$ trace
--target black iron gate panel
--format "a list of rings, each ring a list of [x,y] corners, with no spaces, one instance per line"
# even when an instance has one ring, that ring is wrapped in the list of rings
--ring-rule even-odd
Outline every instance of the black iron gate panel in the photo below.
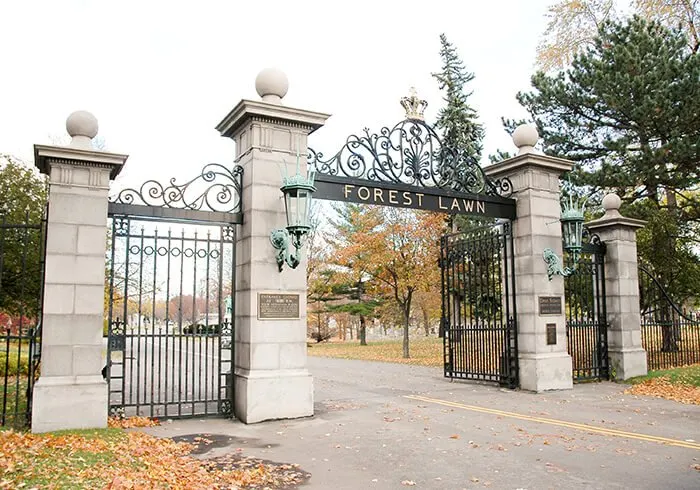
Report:
[[[581,253],[576,256],[568,252],[564,252],[564,265],[573,272],[564,279],[565,287],[567,349],[572,359],[573,375],[574,381],[609,379],[608,347],[604,260],[605,256],[605,246],[595,234],[586,237]]]
[[[673,294],[671,285],[673,278],[667,280],[663,277],[654,273],[651,267],[640,264],[638,269],[639,277],[639,283],[642,345],[646,352],[647,358],[647,365],[649,370],[659,370],[700,363],[700,318],[697,313],[683,311],[681,299],[676,299],[682,294]]]
[[[511,221],[488,226],[462,233],[443,236],[441,241],[442,303],[442,321],[444,336],[444,377],[474,380],[492,381],[513,388],[518,387],[517,334],[515,295],[515,284],[512,231]]]
[[[175,230],[170,223],[142,221],[137,217],[113,216],[111,232],[108,323],[108,377],[110,389],[110,414],[173,418],[214,414],[229,414],[231,410],[232,379],[230,374],[233,366],[232,334],[235,257],[235,228],[231,226],[184,225]]]
[[[111,415],[178,418],[207,415],[231,415],[234,396],[233,390],[235,294],[235,251],[236,225],[242,222],[242,168],[211,163],[204,166],[197,177],[178,185],[173,177],[166,186],[155,180],[148,180],[138,188],[126,188],[110,199],[108,211],[111,221],[108,250],[106,295],[108,314],[105,323],[107,338],[107,357],[104,373],[109,385],[109,411]]]
[[[27,211],[22,218],[0,215],[0,330],[2,346],[0,350],[0,378],[4,382],[0,389],[0,425],[19,429],[28,427],[31,422],[32,398],[33,388],[39,374],[41,351],[41,328],[43,297],[46,233],[46,215],[35,216]]]

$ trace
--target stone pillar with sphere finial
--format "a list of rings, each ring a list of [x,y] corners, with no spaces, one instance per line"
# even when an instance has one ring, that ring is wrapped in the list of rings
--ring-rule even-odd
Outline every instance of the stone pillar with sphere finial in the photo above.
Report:
[[[78,111],[71,114],[66,121],[66,130],[72,138],[68,147],[34,145],[35,165],[49,177],[49,194],[44,285],[43,317],[41,327],[41,374],[33,390],[32,413],[32,432],[43,432],[68,429],[101,428],[107,426],[108,388],[102,376],[102,339],[104,312],[105,255],[109,182],[117,176],[128,156],[94,150],[91,143],[98,131],[98,122],[90,112]]]
[[[589,231],[597,234],[606,245],[605,268],[605,285],[608,328],[608,350],[611,375],[618,380],[624,380],[637,376],[647,375],[647,360],[646,353],[642,346],[637,247],[636,242],[636,231],[645,225],[644,221],[625,217],[619,212],[622,202],[617,194],[608,194],[603,198],[602,205],[605,211],[604,216],[585,225]]]
[[[539,136],[534,126],[520,125],[511,135],[519,153],[513,157],[484,168],[487,175],[495,179],[507,177],[512,181],[516,203],[517,218],[513,223],[515,275],[515,290],[517,314],[519,381],[522,389],[538,392],[572,388],[572,360],[567,352],[566,323],[564,304],[564,284],[562,276],[554,276],[550,282],[547,273],[547,265],[543,259],[543,249],[550,248],[562,257],[562,235],[560,223],[560,186],[559,177],[573,168],[573,162],[539,153],[535,149]],[[546,298],[549,305],[559,303],[560,309],[539,310],[540,298]],[[554,329],[555,337],[548,340],[547,329]]]
[[[243,223],[237,232],[236,251],[235,333],[234,340],[234,410],[237,418],[246,423],[302,417],[313,415],[313,380],[307,369],[307,351],[306,298],[307,284],[305,259],[295,268],[285,267],[279,272],[275,251],[270,242],[270,232],[287,226],[283,194],[280,189],[283,175],[295,175],[297,158],[306,161],[307,135],[324,125],[330,115],[286,106],[282,101],[288,90],[288,80],[283,71],[269,67],[258,74],[254,85],[262,101],[242,99],[217,126],[218,132],[235,141],[235,162],[243,167]],[[298,312],[288,311],[281,315],[267,315],[261,307],[261,301],[273,299],[282,294],[298,303]],[[306,175],[306,165],[301,165],[302,174]]]

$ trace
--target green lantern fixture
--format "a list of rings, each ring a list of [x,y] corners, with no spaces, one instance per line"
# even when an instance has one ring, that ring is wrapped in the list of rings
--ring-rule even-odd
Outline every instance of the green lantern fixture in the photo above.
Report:
[[[301,175],[299,154],[297,151],[296,174],[283,177],[283,184],[280,189],[283,193],[285,200],[285,207],[287,224],[286,228],[273,230],[270,236],[271,244],[277,251],[277,261],[280,273],[285,262],[291,268],[296,268],[301,261],[301,250],[311,227],[308,222],[308,215],[310,210],[313,194],[316,190],[314,185],[315,171],[309,170],[307,176]]]
[[[568,203],[565,201],[562,208],[560,220],[562,226],[563,242],[563,246],[564,250],[572,255],[573,259],[573,267],[563,267],[562,261],[551,248],[545,248],[543,255],[544,260],[547,264],[547,271],[550,282],[554,275],[560,275],[566,277],[570,276],[574,271],[582,250],[583,230],[585,205],[586,199],[581,204],[570,195]]]

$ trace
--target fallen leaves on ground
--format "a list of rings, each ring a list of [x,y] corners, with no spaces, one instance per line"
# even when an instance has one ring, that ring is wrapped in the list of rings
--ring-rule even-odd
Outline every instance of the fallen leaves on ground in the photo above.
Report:
[[[700,405],[700,387],[682,383],[673,383],[666,377],[659,377],[646,380],[625,390],[626,394],[649,396],[657,397],[677,401],[686,404],[691,404]]]
[[[308,349],[309,356],[389,362],[437,367],[442,367],[444,363],[443,354],[443,342],[441,338],[430,337],[422,339],[410,339],[410,359],[403,358],[402,345],[402,340],[396,340],[376,342],[368,342],[367,346],[362,346],[357,342],[337,342],[312,344]]]
[[[160,425],[160,423],[157,419],[153,419],[146,417],[138,416],[126,417],[128,418],[116,417],[109,417],[108,422],[108,427],[113,428],[132,428],[151,427]]]
[[[157,488],[182,489],[233,489],[282,487],[301,483],[309,476],[294,465],[285,465],[237,456],[229,459],[201,460],[190,456],[193,445],[155,437],[141,432],[124,432],[118,428],[96,431],[71,431],[52,434],[33,434],[10,431],[0,432],[0,488],[103,488],[111,490],[131,490]]]

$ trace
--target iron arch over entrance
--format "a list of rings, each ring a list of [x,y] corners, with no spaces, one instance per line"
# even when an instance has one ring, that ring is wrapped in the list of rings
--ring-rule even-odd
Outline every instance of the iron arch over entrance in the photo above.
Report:
[[[515,200],[510,198],[513,188],[509,178],[490,179],[476,160],[458,149],[445,146],[434,129],[423,120],[423,111],[427,104],[414,94],[400,100],[406,111],[406,118],[392,127],[383,127],[377,134],[364,129],[362,135],[350,135],[341,149],[328,158],[312,148],[308,149],[309,172],[315,172],[315,198],[345,202],[390,206],[486,218],[500,218],[496,224],[463,233],[448,235],[440,240],[439,262],[442,280],[442,303],[441,330],[444,334],[444,375],[450,378],[493,381],[516,388],[518,380],[514,261],[511,220],[516,218]]]
[[[308,164],[315,173],[315,198],[331,200],[392,206],[457,214],[467,214],[476,216],[511,219],[515,219],[515,201],[509,197],[512,191],[512,182],[508,179],[493,180],[486,176],[483,169],[476,160],[460,151],[445,146],[433,128],[417,114],[408,110],[406,119],[391,128],[383,127],[378,134],[365,129],[362,135],[351,135],[338,152],[328,158],[309,147]]]

